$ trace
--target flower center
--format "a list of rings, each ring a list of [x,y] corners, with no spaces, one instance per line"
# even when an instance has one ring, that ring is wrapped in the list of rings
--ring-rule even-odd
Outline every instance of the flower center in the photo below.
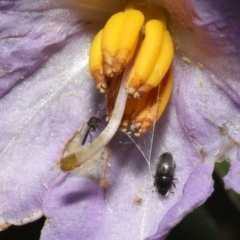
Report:
[[[121,123],[120,130],[125,131],[130,128],[136,136],[139,136],[147,131],[160,117],[167,104],[170,97],[172,86],[172,74],[169,69],[173,58],[173,43],[169,32],[166,27],[166,17],[164,11],[160,11],[157,18],[146,20],[142,12],[138,10],[126,7],[125,11],[117,13],[110,17],[103,29],[98,32],[93,41],[90,49],[89,62],[89,69],[96,83],[97,87],[101,93],[106,93],[108,118],[110,118],[118,91],[120,77],[126,66],[133,59],[133,64],[127,79],[125,88],[129,98],[127,102],[123,118]]]
[[[159,17],[155,19],[150,19],[146,21],[142,12],[138,10],[126,7],[125,11],[117,13],[110,17],[103,29],[98,32],[93,41],[90,49],[89,62],[89,69],[96,83],[97,87],[101,93],[106,93],[107,113],[107,118],[110,119],[108,125],[98,137],[89,145],[82,148],[79,152],[73,153],[61,160],[61,169],[64,171],[69,171],[79,166],[91,158],[98,152],[111,140],[118,128],[123,131],[129,129],[138,137],[152,127],[155,122],[159,119],[169,100],[172,88],[172,77],[171,64],[173,57],[173,43],[169,32],[166,27],[166,18],[164,12],[160,11]]]

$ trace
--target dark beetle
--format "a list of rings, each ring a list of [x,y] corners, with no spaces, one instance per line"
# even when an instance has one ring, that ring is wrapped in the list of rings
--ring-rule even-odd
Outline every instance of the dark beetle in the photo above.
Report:
[[[97,129],[98,125],[102,120],[102,118],[92,117],[91,117],[87,124],[88,126],[88,128],[86,132],[82,141],[82,145],[84,145],[90,132],[95,131]],[[103,119],[105,117],[104,115]]]
[[[175,187],[173,180],[175,180],[174,176],[175,164],[171,153],[167,152],[165,153],[164,153],[160,156],[156,165],[156,173],[154,177],[155,179],[154,185],[155,185],[159,194],[166,196],[168,195],[170,188],[171,190],[172,185]]]

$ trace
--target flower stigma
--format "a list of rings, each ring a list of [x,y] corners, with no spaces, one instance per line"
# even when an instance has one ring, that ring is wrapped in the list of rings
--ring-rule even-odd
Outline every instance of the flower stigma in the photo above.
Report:
[[[174,48],[171,36],[167,29],[165,12],[161,9],[157,9],[157,14],[143,14],[143,10],[136,9],[130,3],[123,12],[119,12],[111,16],[104,27],[96,35],[90,48],[89,57],[89,70],[96,84],[97,89],[102,93],[106,93],[106,104],[108,124],[99,136],[89,145],[82,148],[79,152],[73,153],[61,160],[61,169],[64,171],[69,171],[79,166],[92,157],[104,147],[111,139],[118,129],[122,131],[131,130],[135,136],[140,136],[150,129],[160,117],[165,109],[170,97],[173,83],[173,79],[171,67],[174,52]]]

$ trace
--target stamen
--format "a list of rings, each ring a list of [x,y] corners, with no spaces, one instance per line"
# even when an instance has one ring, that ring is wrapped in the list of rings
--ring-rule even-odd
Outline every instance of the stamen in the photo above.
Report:
[[[91,158],[103,148],[112,138],[118,129],[119,126],[123,115],[127,99],[127,93],[125,92],[125,88],[126,80],[127,78],[132,65],[132,62],[130,62],[125,69],[123,75],[115,106],[108,124],[106,127],[96,139],[89,145],[85,147],[83,147],[81,151],[71,154],[61,160],[61,170],[65,172],[69,171],[79,166]]]
[[[172,39],[167,27],[166,21],[167,19],[165,11],[162,9],[157,10],[157,14],[153,14],[155,11],[148,11],[139,5],[139,1],[134,0],[129,3],[123,12],[117,13],[110,17],[103,29],[98,33],[94,39],[90,50],[89,61],[89,69],[96,83],[97,88],[103,93],[106,93],[107,114],[109,119],[114,108],[119,85],[118,78],[130,60],[134,62],[128,75],[125,87],[126,91],[130,97],[135,99],[128,99],[122,121],[120,127],[121,132],[130,129],[136,136],[140,136],[153,126],[160,117],[168,102],[172,88],[172,76],[170,69],[174,54],[174,48]],[[162,90],[157,91],[159,85]]]

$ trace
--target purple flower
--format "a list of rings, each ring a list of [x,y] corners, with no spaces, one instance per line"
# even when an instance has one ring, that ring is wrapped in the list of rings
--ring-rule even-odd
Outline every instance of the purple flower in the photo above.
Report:
[[[180,0],[155,1],[149,2],[160,6],[163,1],[172,21],[172,31],[175,44],[174,71],[174,86],[171,99],[165,112],[152,131],[140,139],[138,144],[148,159],[151,155],[150,169],[138,148],[122,133],[117,133],[107,149],[84,166],[67,174],[60,171],[58,164],[67,143],[84,121],[97,113],[98,104],[101,100],[88,71],[88,50],[93,36],[103,25],[106,20],[112,13],[123,10],[123,3],[119,1],[52,1],[35,1],[20,0],[16,1],[0,1],[0,45],[1,49],[0,90],[1,99],[0,104],[1,113],[0,126],[1,135],[0,146],[1,151],[0,164],[0,228],[5,230],[10,224],[19,225],[33,221],[44,215],[47,217],[42,233],[41,239],[112,239],[163,239],[172,227],[178,223],[185,215],[204,202],[213,191],[212,173],[215,161],[227,160],[231,161],[231,169],[224,179],[226,186],[240,193],[240,154],[239,150],[240,134],[239,118],[240,114],[240,72],[239,65],[240,5],[237,0],[230,1],[218,0]],[[157,158],[165,151],[171,152],[176,163],[175,175],[181,179],[175,181],[176,187],[168,197],[160,196],[153,188],[152,179]],[[152,151],[150,143],[154,132]],[[108,184],[105,189],[101,185]]]

